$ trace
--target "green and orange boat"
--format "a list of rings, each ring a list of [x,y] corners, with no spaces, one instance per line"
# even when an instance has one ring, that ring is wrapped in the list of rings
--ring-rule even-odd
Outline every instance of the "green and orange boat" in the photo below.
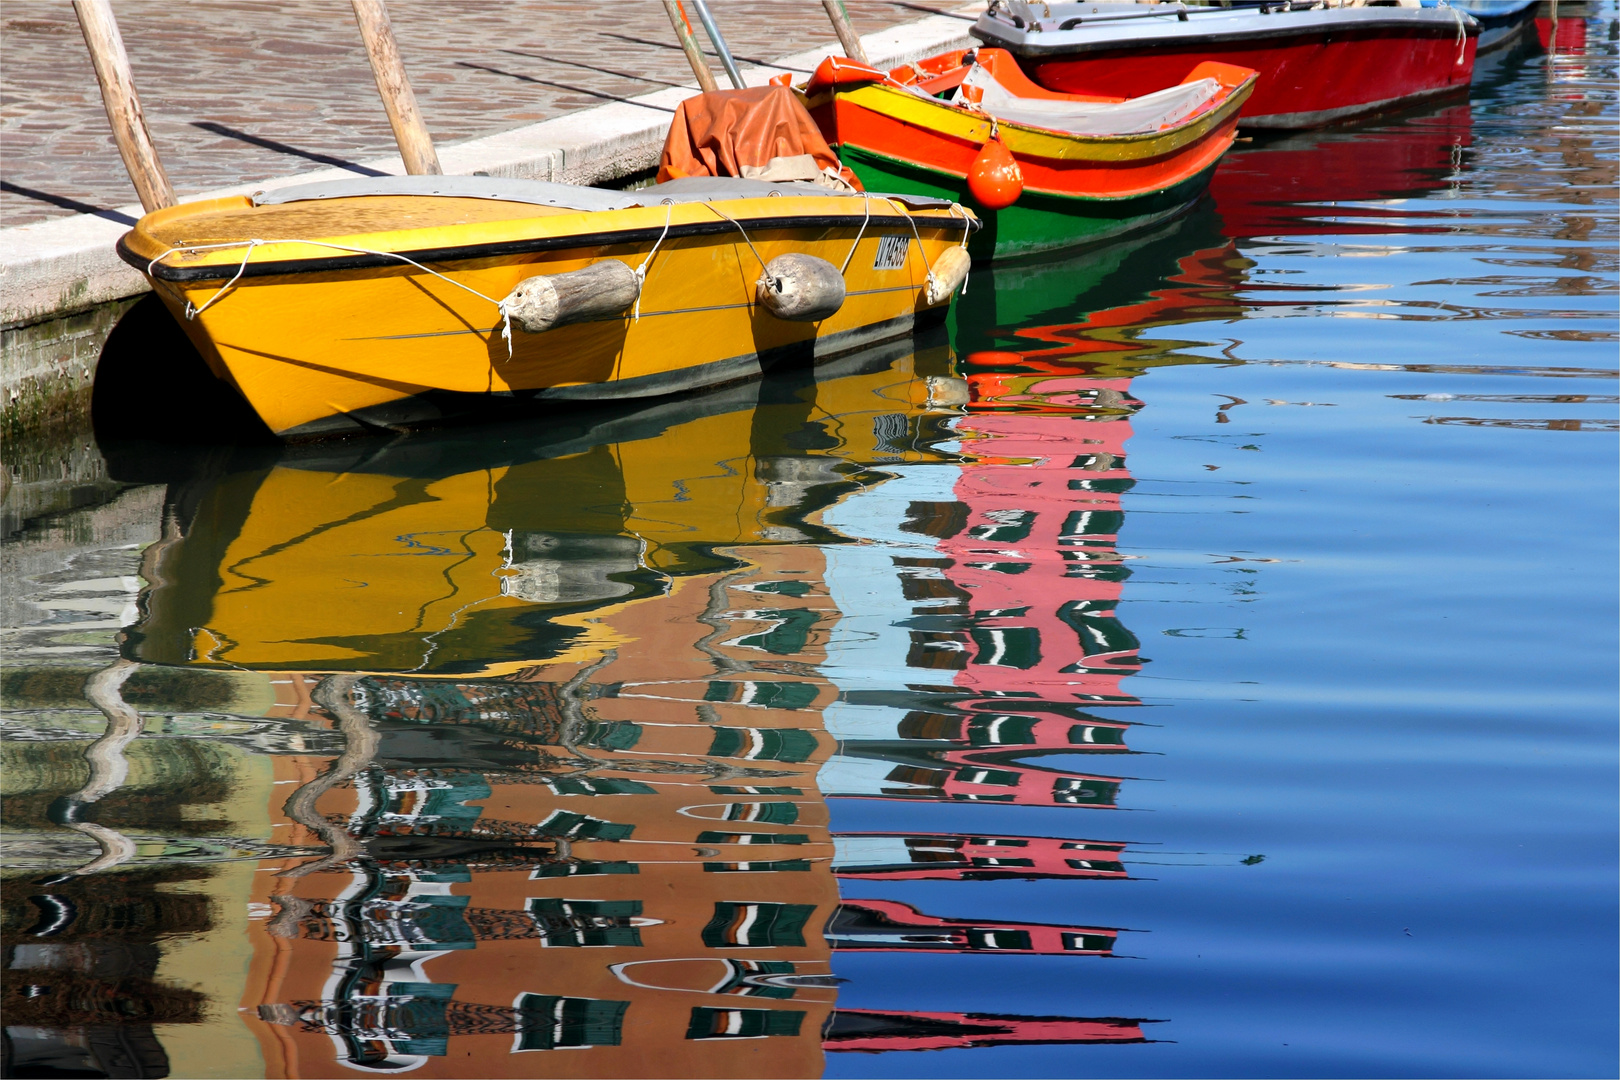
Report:
[[[948,198],[974,207],[986,225],[968,243],[974,261],[1013,258],[1103,241],[1178,214],[1203,193],[1220,158],[1233,143],[1239,112],[1258,76],[1250,69],[1209,61],[1194,65],[1180,84],[1134,98],[1056,93],[1031,83],[1004,49],[981,48],[949,52],[885,72],[841,57],[828,57],[800,91],[820,130],[843,162],[871,190]],[[997,154],[1007,164],[994,176]],[[983,184],[987,173],[1001,186]]]

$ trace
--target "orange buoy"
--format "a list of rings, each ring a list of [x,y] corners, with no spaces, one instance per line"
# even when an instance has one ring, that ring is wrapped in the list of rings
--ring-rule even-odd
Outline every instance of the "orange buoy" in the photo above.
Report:
[[[968,170],[967,179],[969,190],[974,199],[986,209],[997,210],[1010,206],[1020,197],[1025,182],[1017,162],[1012,154],[995,133],[992,133]]]

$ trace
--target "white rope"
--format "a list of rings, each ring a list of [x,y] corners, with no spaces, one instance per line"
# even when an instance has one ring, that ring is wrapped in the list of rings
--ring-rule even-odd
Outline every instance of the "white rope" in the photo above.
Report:
[[[246,243],[248,251],[234,276],[199,308],[195,308],[188,299],[186,303],[185,315],[188,321],[208,308],[236,283],[243,274],[255,248],[266,242],[259,239],[249,239]],[[185,246],[190,250],[197,250],[241,246],[241,241],[227,244],[220,244],[197,246]],[[170,247],[149,262],[146,275],[152,276],[152,271],[157,262],[178,248]]]
[[[495,306],[503,319],[502,336],[508,346],[510,360],[512,353],[511,322],[503,301],[496,300],[448,276],[398,253],[303,239],[277,240],[249,239],[250,240],[201,245],[181,244],[171,246],[148,263],[148,277],[157,263],[171,253],[224,249],[246,246],[248,251],[235,275],[200,308],[193,308],[188,300],[186,313],[188,320],[205,310],[221,297],[242,275],[256,247],[274,244],[301,244],[348,252],[396,259],[453,285]]]
[[[863,200],[865,208],[865,214],[862,225],[840,270],[841,276],[846,273],[857,247],[863,236],[870,219],[870,195],[863,191]]]
[[[632,312],[632,322],[639,321],[639,308],[647,270],[653,257],[669,232],[672,218],[673,202],[665,199],[666,211],[666,223],[662,232],[644,260],[634,271],[637,281],[637,295]]]
[[[704,203],[708,208],[737,227],[764,271],[766,265],[743,226],[735,219],[711,203]]]
[[[1457,42],[1459,50],[1455,65],[1463,65],[1466,52],[1466,32],[1462,12],[1457,8],[1448,6],[1457,22]]]

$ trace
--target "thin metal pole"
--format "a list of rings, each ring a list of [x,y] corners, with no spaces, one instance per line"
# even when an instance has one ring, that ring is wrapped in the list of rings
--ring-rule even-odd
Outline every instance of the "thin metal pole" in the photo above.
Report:
[[[706,62],[679,0],[663,0],[664,6],[687,59],[702,91],[706,93],[718,91],[718,87]]]
[[[746,85],[712,16],[704,0],[691,0],[692,5],[697,14],[721,61],[733,86],[738,89],[743,89]]]

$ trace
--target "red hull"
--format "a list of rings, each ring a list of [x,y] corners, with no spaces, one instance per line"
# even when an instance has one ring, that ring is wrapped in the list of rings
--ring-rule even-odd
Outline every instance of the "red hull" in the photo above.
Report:
[[[1037,84],[1064,93],[1136,96],[1179,82],[1194,65],[1207,59],[1257,70],[1261,76],[1238,122],[1243,127],[1309,128],[1357,116],[1403,107],[1421,99],[1467,88],[1472,75],[1477,36],[1394,35],[1388,32],[1350,33],[1340,30],[1271,38],[1246,42],[1195,42],[1167,47],[1139,41],[1120,48],[1065,55],[1020,58]]]

